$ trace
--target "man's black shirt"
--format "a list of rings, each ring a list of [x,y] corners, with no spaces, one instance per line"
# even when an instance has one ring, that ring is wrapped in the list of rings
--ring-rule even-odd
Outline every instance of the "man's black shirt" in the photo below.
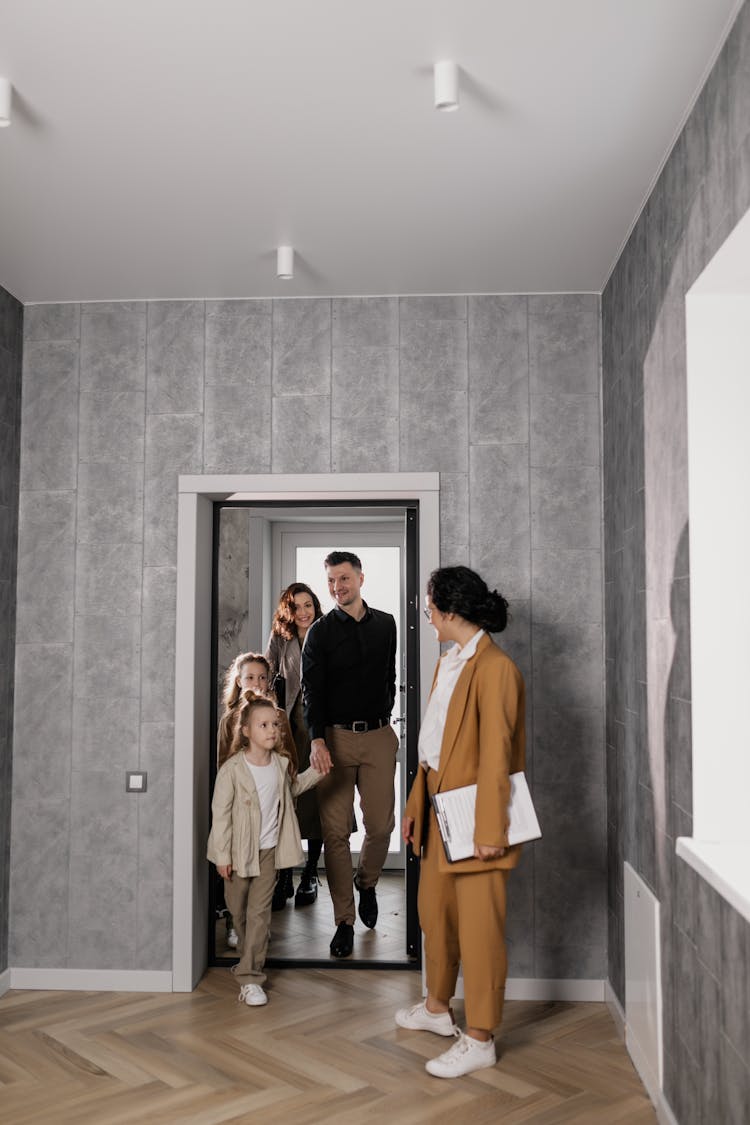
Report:
[[[396,652],[396,625],[392,615],[369,607],[365,604],[365,615],[358,621],[338,606],[312,624],[306,636],[302,652],[302,688],[306,722],[311,738],[323,738],[326,725],[390,718],[395,698]]]

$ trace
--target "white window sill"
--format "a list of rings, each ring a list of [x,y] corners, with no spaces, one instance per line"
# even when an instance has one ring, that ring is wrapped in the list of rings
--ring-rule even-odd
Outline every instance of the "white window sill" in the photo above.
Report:
[[[701,841],[690,837],[679,837],[676,842],[676,853],[695,870],[739,913],[750,923],[750,843],[722,843]]]

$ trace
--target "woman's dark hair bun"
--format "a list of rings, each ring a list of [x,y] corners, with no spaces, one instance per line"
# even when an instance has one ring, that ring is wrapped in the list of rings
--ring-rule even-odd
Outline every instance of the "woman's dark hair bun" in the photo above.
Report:
[[[508,619],[508,601],[496,590],[490,591],[485,581],[474,571],[464,566],[443,567],[433,571],[427,585],[427,592],[436,608],[443,613],[454,613],[490,632],[497,633],[505,629]]]

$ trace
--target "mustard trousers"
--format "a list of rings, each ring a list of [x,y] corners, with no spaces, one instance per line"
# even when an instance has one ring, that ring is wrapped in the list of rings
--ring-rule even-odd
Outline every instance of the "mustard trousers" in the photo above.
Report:
[[[468,1026],[490,1031],[498,1027],[502,1019],[507,971],[507,957],[505,941],[506,895],[508,870],[496,869],[473,873],[441,873],[437,861],[443,849],[434,813],[430,809],[430,822],[421,861],[418,902],[420,924],[424,934],[427,988],[431,996],[448,1005],[454,994],[460,965],[463,970],[466,1022]]]

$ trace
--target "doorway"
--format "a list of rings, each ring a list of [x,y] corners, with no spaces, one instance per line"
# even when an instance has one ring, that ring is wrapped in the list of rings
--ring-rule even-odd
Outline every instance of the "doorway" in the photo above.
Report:
[[[273,505],[260,501],[214,503],[214,548],[212,615],[216,725],[221,715],[221,688],[227,671],[238,652],[264,652],[269,647],[271,622],[281,590],[296,581],[303,581],[316,593],[324,614],[332,608],[322,559],[333,549],[351,551],[362,560],[365,602],[394,616],[397,631],[396,696],[391,720],[400,744],[394,783],[396,820],[383,873],[378,884],[379,918],[376,929],[357,933],[354,957],[331,963],[328,944],[336,927],[322,857],[317,870],[321,886],[316,902],[297,910],[292,901],[272,914],[269,965],[357,967],[410,967],[419,961],[420,948],[416,909],[417,871],[408,867],[399,825],[407,787],[407,764],[416,769],[419,698],[418,678],[411,666],[418,660],[417,646],[407,646],[407,636],[416,636],[418,606],[416,538],[418,507],[416,502],[392,501],[330,504],[309,503]],[[221,883],[209,866],[209,965],[224,965],[236,962],[231,919],[225,910]],[[355,863],[364,835],[363,818],[356,790],[351,850]],[[209,802],[216,770],[216,750],[211,746]],[[292,877],[298,883],[301,870]]]
[[[208,828],[209,756],[206,752],[215,728],[212,704],[211,597],[213,566],[213,513],[215,503],[256,501],[290,507],[317,503],[323,506],[372,503],[377,506],[397,501],[412,506],[411,529],[414,540],[415,590],[422,591],[430,571],[439,565],[439,478],[437,473],[335,474],[248,476],[179,477],[176,668],[173,893],[173,990],[190,992],[202,975],[208,962],[209,911],[205,851]],[[438,650],[432,630],[417,612],[405,632],[408,671],[406,690],[414,692],[415,704],[410,710],[416,726],[427,698]],[[407,879],[416,862],[410,855],[406,860]],[[407,786],[411,781],[411,768],[407,762]]]

